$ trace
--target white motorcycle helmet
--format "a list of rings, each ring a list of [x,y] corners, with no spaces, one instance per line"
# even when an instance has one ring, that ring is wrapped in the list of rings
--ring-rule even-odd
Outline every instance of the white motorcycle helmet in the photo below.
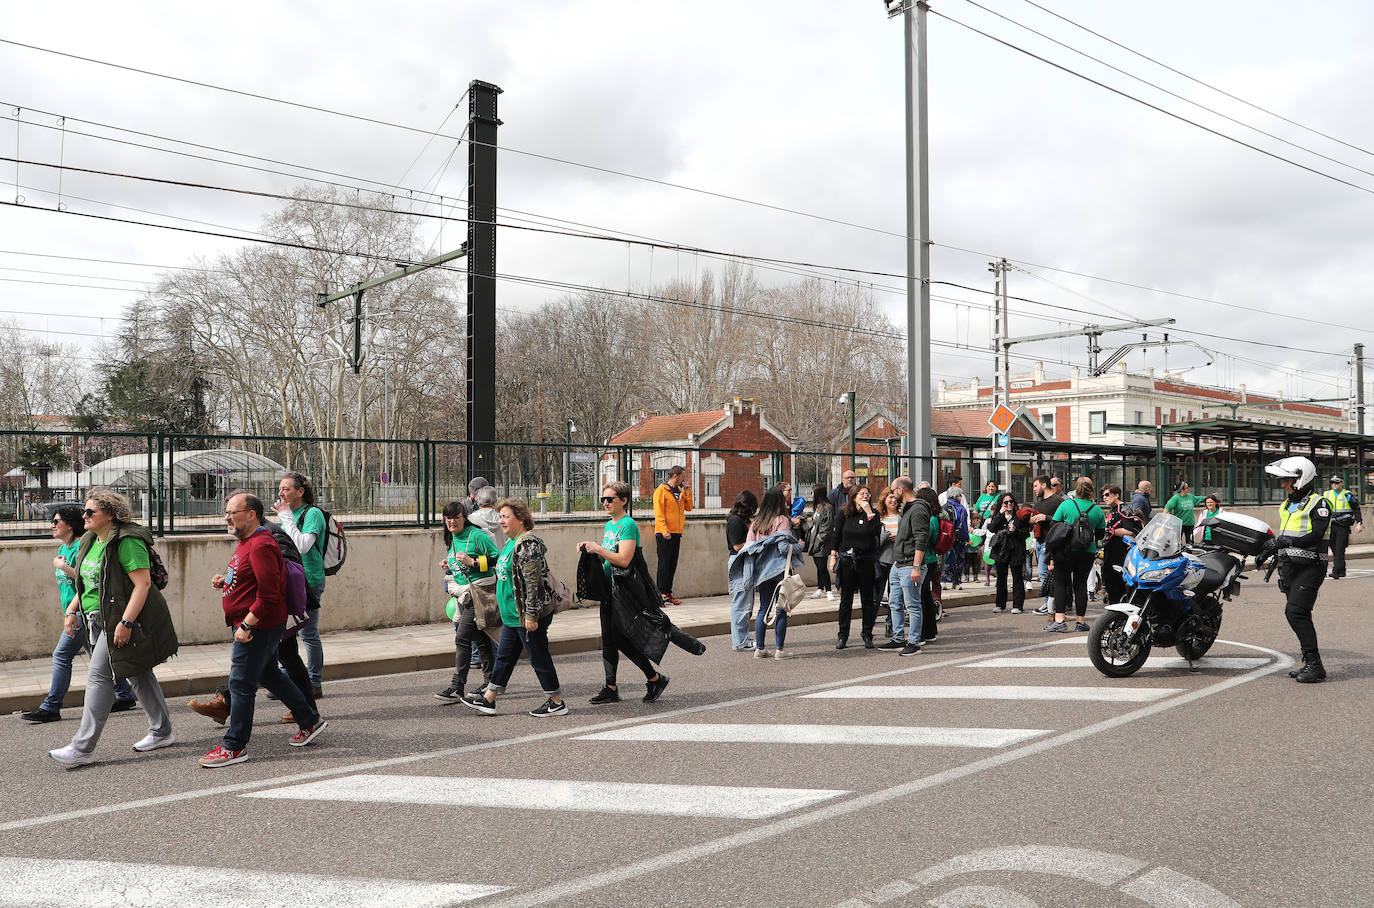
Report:
[[[1308,487],[1316,478],[1316,467],[1308,458],[1300,456],[1291,456],[1280,459],[1269,464],[1265,468],[1265,473],[1280,479],[1293,479],[1295,489],[1302,489]]]

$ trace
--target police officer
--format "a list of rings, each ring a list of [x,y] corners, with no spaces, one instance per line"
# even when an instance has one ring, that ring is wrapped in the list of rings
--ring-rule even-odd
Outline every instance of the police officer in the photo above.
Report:
[[[1323,496],[1328,502],[1332,512],[1329,541],[1331,550],[1332,564],[1330,578],[1339,579],[1346,575],[1345,553],[1353,526],[1355,533],[1362,531],[1362,517],[1359,504],[1353,493],[1344,487],[1343,477],[1333,475],[1330,479],[1331,488]]]
[[[1286,596],[1285,615],[1301,646],[1303,665],[1288,674],[1301,683],[1317,683],[1327,678],[1321,661],[1312,613],[1319,588],[1325,578],[1326,542],[1325,537],[1332,515],[1330,502],[1315,490],[1316,468],[1308,458],[1293,455],[1266,465],[1265,472],[1280,479],[1287,498],[1279,504],[1279,534],[1260,556],[1259,563],[1278,558],[1279,588]]]

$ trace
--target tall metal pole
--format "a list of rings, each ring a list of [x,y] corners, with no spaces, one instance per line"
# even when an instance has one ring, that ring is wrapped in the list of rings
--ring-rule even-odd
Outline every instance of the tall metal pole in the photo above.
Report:
[[[494,471],[494,450],[492,446],[496,433],[495,393],[496,301],[496,219],[497,129],[501,122],[497,117],[497,97],[502,89],[485,81],[475,80],[470,83],[467,257],[467,440],[484,443],[470,446],[469,478],[480,475],[492,479]]]
[[[926,24],[927,4],[919,0],[908,0],[903,11],[906,43],[905,65],[906,87],[907,278],[908,316],[907,321],[908,369],[907,383],[909,452],[913,458],[910,475],[915,479],[930,469],[933,482],[933,462],[916,461],[933,455],[930,414],[931,385],[929,336],[930,317],[929,188]]]
[[[856,419],[856,391],[847,391],[849,426],[849,469],[855,470]]]
[[[1363,357],[1364,345],[1357,342],[1354,346],[1355,368],[1355,398],[1358,434],[1365,435],[1365,405],[1363,372],[1364,368]]]

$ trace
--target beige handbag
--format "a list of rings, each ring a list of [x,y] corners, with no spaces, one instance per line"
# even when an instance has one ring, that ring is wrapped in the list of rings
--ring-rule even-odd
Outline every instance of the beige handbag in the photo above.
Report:
[[[790,553],[786,559],[786,568],[784,576],[776,588],[773,600],[768,607],[768,612],[765,620],[766,626],[772,627],[775,621],[777,609],[782,609],[790,616],[793,611],[804,598],[806,586],[800,574],[792,572],[792,559]]]

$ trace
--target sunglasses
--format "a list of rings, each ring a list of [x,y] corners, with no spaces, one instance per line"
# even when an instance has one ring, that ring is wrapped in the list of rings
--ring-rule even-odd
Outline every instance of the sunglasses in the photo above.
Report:
[[[602,496],[599,501],[604,504],[610,503],[618,500],[618,496]]]
[[[84,517],[89,518],[94,516],[97,512],[95,509],[87,508],[82,511]]]

